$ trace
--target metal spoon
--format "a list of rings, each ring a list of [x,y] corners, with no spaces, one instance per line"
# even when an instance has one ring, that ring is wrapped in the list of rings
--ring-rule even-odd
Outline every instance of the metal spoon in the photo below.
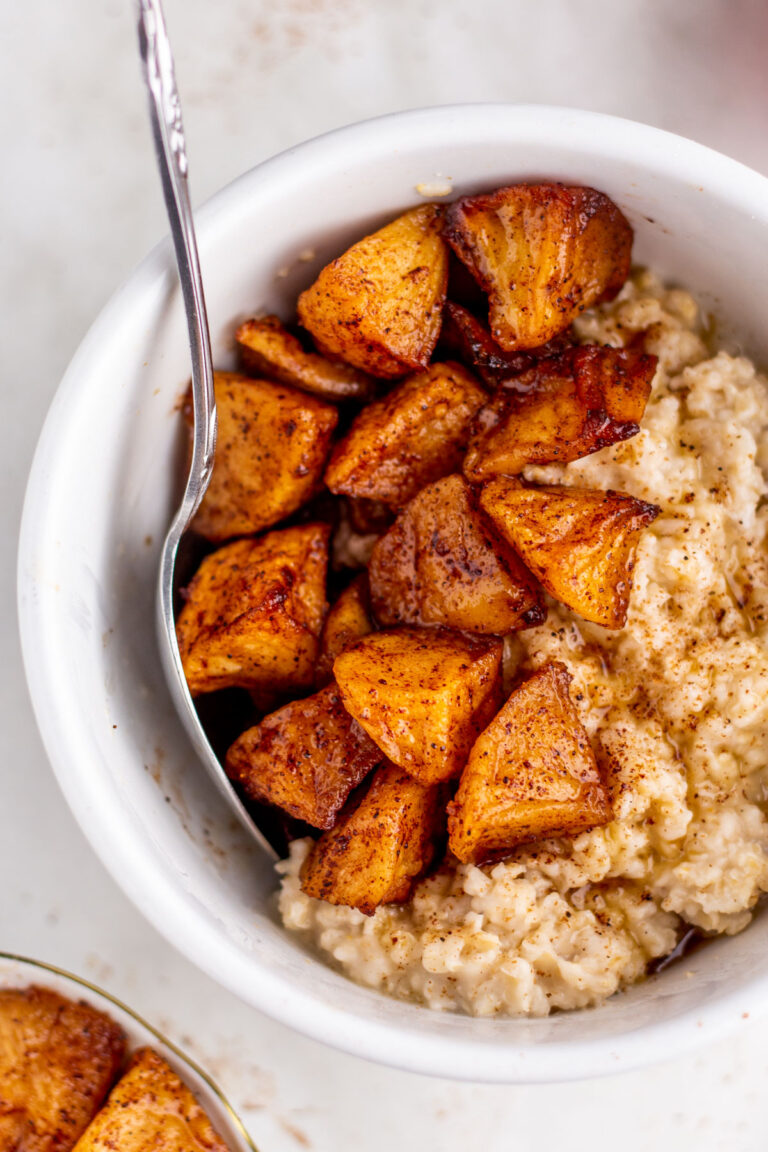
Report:
[[[194,428],[192,457],[183,498],[170,527],[162,549],[157,590],[157,626],[162,664],[175,707],[199,757],[228,805],[261,848],[274,860],[278,855],[254,823],[226,775],[204,731],[187,686],[177,642],[174,612],[175,574],[180,541],[199,506],[209,484],[213,466],[217,427],[209,330],[188,186],[186,148],[171,48],[160,0],[138,0],[139,17],[138,30],[144,74],[149,92],[152,129],[188,324],[192,364],[192,395]]]

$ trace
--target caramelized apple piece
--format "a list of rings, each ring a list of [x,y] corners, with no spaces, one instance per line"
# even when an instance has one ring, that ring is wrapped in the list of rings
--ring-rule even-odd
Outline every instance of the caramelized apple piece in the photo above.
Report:
[[[445,235],[455,252],[467,265],[489,296],[489,319],[494,338],[507,352],[539,347],[566,329],[578,314],[593,304],[614,298],[626,280],[630,271],[632,228],[610,198],[592,188],[547,184],[517,184],[488,194],[461,198],[447,210]]]
[[[378,500],[395,507],[402,506],[425,485],[455,470],[460,466],[468,440],[472,418],[487,397],[476,382],[460,365],[449,363],[434,365],[400,384],[386,397],[370,404],[356,417],[348,434],[334,449],[324,480],[332,492]]]
[[[290,702],[241,735],[226,754],[226,772],[238,784],[250,799],[280,807],[291,815],[317,828],[326,829],[333,827],[336,816],[351,792],[372,769],[383,760],[383,754],[344,707],[336,685],[332,684],[309,698]]]
[[[228,1152],[227,1147],[212,1126],[209,1118],[192,1093],[166,1062],[151,1049],[145,1048],[136,1052],[127,1071],[111,1093],[107,1102],[76,1146],[76,1152],[167,1152]]]
[[[264,376],[332,401],[350,399],[369,400],[375,392],[375,383],[370,377],[350,366],[339,361],[330,361],[314,353],[305,351],[299,340],[285,329],[277,316],[269,315],[264,317],[251,319],[239,326],[235,334],[243,366],[253,376]]]
[[[500,388],[476,416],[464,465],[465,475],[474,482],[499,474],[516,475],[527,465],[573,461],[637,434],[651,389],[657,358],[637,351],[600,346],[582,346],[542,362],[516,379],[514,388]]]
[[[502,641],[471,637],[447,630],[404,628],[369,634],[335,660],[334,672],[345,706],[389,758],[421,782],[428,785],[449,779],[460,774],[473,742],[500,704]]]
[[[499,478],[484,485],[480,498],[481,505],[503,537],[514,548],[550,594],[587,620],[611,629],[621,629],[626,621],[636,550],[640,534],[660,513],[659,507],[618,492],[556,487],[526,488],[505,478]]]
[[[231,373],[215,373],[215,390],[218,418],[218,433],[212,478],[192,526],[209,540],[216,542],[259,531],[276,523],[300,507],[320,486],[338,414],[335,408],[286,386]],[[191,408],[187,405],[185,411],[191,431]]]
[[[443,327],[441,331],[441,345],[451,349],[452,353],[478,375],[485,384],[493,388],[519,377],[542,359],[558,355],[574,345],[574,339],[570,331],[560,334],[543,346],[527,351],[507,352],[496,342],[487,328],[473,313],[460,305],[449,301],[445,304]],[[520,384],[520,391],[526,391],[526,384]]]
[[[336,355],[355,367],[378,377],[393,378],[427,366],[438,337],[448,274],[448,251],[441,235],[443,210],[435,204],[417,206],[354,245],[322,270],[314,284],[299,296],[298,318],[324,352]]]
[[[435,842],[444,827],[444,814],[440,801],[441,788],[422,785],[396,766],[389,764],[378,769],[364,798],[351,813],[343,815],[334,828],[319,838],[305,862],[301,874],[301,888],[307,895],[333,904],[354,907],[371,916],[380,904],[401,902],[407,899],[415,882],[431,863],[435,850]]]
[[[601,779],[589,739],[569,694],[570,674],[560,662],[545,665],[519,686],[473,747],[454,800],[448,805],[449,848],[459,860],[480,863],[500,858],[519,845],[547,837],[573,836],[612,819],[609,796]]]
[[[374,624],[371,618],[370,599],[367,575],[361,572],[341,593],[329,610],[324,626],[321,643],[321,651],[316,670],[316,684],[321,685],[327,684],[332,678],[332,669],[336,657],[361,638],[374,630]]]
[[[34,986],[21,989],[9,988],[0,990],[0,1149],[7,1152],[69,1152],[102,1104],[122,1062],[126,1039],[121,1029],[102,1013],[81,1002],[70,1001],[48,989]]]
[[[186,591],[186,601],[176,621],[179,648],[187,682],[192,696],[232,686],[265,691],[311,687],[326,608],[325,587],[329,526],[321,524],[310,524],[271,532],[258,539],[244,539],[228,544],[205,558]]]
[[[483,515],[474,505],[466,480],[455,474],[425,488],[409,502],[391,529],[376,542],[368,569],[375,617],[385,626],[401,624],[438,624],[475,633],[503,635],[515,630],[540,624],[546,617],[540,588],[508,544],[490,535]]]

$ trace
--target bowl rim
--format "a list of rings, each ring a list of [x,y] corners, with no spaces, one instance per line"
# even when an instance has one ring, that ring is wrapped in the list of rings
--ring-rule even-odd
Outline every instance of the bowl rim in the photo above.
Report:
[[[56,651],[46,633],[41,605],[50,591],[35,581],[36,555],[55,528],[46,518],[46,496],[54,483],[58,420],[76,396],[81,368],[154,287],[175,272],[168,236],[145,257],[104,306],[77,349],[53,398],[35,450],[24,502],[18,552],[18,607],[23,659],[30,696],[47,755],[74,816],[105,867],[142,914],[175,947],[218,982],[271,1017],[305,1035],[346,1052],[404,1070],[455,1079],[492,1083],[535,1083],[581,1079],[647,1065],[682,1054],[733,1029],[743,1019],[745,995],[750,993],[750,1018],[768,1013],[768,972],[679,1015],[608,1038],[521,1045],[513,1041],[484,1046],[469,1038],[422,1034],[382,1020],[363,1019],[347,1009],[332,1007],[311,990],[311,981],[300,987],[260,963],[257,952],[245,956],[227,937],[215,931],[181,888],[132,850],[133,841],[122,827],[117,810],[114,821],[95,815],[110,807],[110,794],[98,772],[86,773],[76,751],[83,741],[76,722],[62,706],[55,677]],[[250,182],[273,173],[283,179],[294,170],[307,180],[307,168],[319,160],[326,164],[335,152],[381,150],[383,142],[396,149],[404,133],[449,133],[458,118],[481,139],[488,125],[503,125],[515,143],[543,139],[611,160],[629,159],[721,196],[739,210],[768,223],[768,179],[743,164],[701,144],[646,124],[596,112],[538,104],[468,103],[419,108],[360,121],[313,138],[266,159],[216,192],[196,213],[198,227],[211,235]]]
[[[171,1052],[181,1065],[191,1070],[204,1085],[222,1111],[235,1136],[243,1147],[255,1152],[259,1151],[242,1121],[222,1090],[203,1067],[179,1046],[156,1027],[143,1018],[139,1013],[116,996],[85,977],[79,976],[53,963],[14,953],[0,950],[0,963],[9,963],[30,969],[30,979],[35,979],[34,973],[49,974],[74,986],[73,995],[79,989],[100,1003],[90,1005],[109,1014],[110,1010],[115,1010],[129,1018],[163,1048]],[[0,975],[0,989],[6,988]]]

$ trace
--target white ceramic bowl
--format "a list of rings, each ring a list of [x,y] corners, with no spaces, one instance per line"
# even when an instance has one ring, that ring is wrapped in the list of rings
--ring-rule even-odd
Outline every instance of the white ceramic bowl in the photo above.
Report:
[[[120,885],[165,936],[210,975],[262,1010],[308,1034],[356,1054],[412,1070],[484,1081],[532,1081],[584,1077],[670,1056],[766,1008],[768,1001],[768,917],[761,915],[744,935],[711,943],[688,961],[594,1009],[537,1020],[479,1019],[435,1013],[356,986],[308,954],[278,924],[273,908],[274,874],[233,823],[193,756],[163,684],[154,636],[153,597],[159,546],[170,516],[179,434],[177,399],[189,375],[187,336],[170,248],[164,243],[148,257],[100,315],[69,368],[44,427],[29,484],[21,537],[20,610],[25,663],[38,721],[62,789],[92,844]],[[291,313],[298,291],[346,244],[420,199],[415,186],[449,177],[455,196],[533,176],[594,185],[614,198],[636,229],[635,257],[695,291],[752,354],[768,361],[768,180],[713,151],[649,127],[590,113],[539,107],[473,105],[413,111],[346,128],[284,153],[243,176],[199,211],[198,228],[216,363],[229,365],[235,322],[261,308]]]
[[[233,1152],[258,1152],[242,1123],[220,1089],[203,1069],[171,1041],[122,1002],[90,982],[48,963],[0,952],[0,988],[22,988],[34,985],[44,987],[72,1000],[84,1002],[109,1016],[125,1032],[128,1055],[143,1047],[150,1047],[163,1057],[193,1093],[209,1117],[215,1129]]]

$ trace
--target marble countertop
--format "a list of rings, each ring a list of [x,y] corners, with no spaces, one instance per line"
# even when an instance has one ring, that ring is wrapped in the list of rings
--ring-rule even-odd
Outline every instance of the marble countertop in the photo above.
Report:
[[[0,784],[0,947],[59,963],[108,987],[188,1048],[223,1084],[264,1152],[438,1148],[450,1152],[476,1145],[490,1152],[557,1146],[603,1152],[620,1140],[623,1152],[639,1152],[652,1146],[750,1152],[768,1146],[768,1110],[764,1108],[768,1027],[746,1020],[739,1034],[679,1061],[610,1079],[557,1086],[495,1087],[425,1079],[367,1064],[310,1042],[244,1006],[180,957],[130,905],[90,850],[59,793],[38,737],[23,678],[15,614],[15,544],[26,476],[39,429],[62,372],[88,326],[114,288],[166,229],[140,82],[130,4],[109,0],[30,0],[1,6],[0,140],[5,158],[0,193],[3,227],[0,349],[7,442],[0,467],[2,532],[8,543],[0,556],[0,726],[4,762]],[[587,107],[648,121],[706,142],[768,173],[768,71],[764,64],[768,10],[762,0],[537,0],[378,0],[165,0],[176,56],[197,203],[268,154],[341,123],[404,107],[469,100],[534,101]]]

